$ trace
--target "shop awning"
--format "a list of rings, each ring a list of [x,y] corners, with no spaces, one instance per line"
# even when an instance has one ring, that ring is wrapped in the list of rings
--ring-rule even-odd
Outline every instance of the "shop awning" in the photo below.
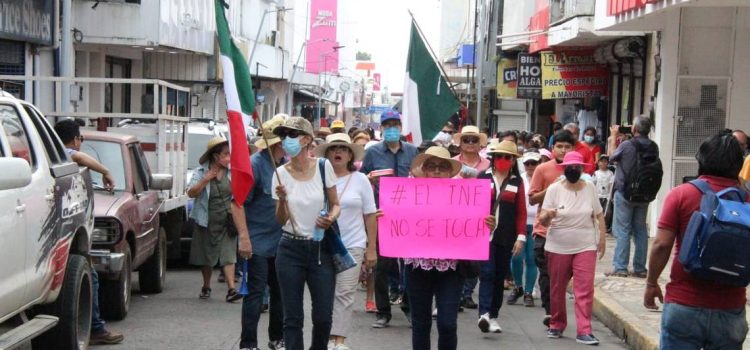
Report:
[[[304,89],[295,89],[295,94],[299,94],[303,96],[312,98],[316,101],[320,99],[319,95],[311,91]],[[321,99],[329,103],[335,104],[339,104],[341,102],[334,99],[324,97]]]

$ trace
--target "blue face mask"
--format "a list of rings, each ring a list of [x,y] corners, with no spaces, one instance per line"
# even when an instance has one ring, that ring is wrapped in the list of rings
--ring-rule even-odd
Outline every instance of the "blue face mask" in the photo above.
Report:
[[[400,139],[400,135],[401,137],[400,131],[398,127],[388,127],[384,129],[383,134],[383,138],[385,142],[398,142]]]
[[[287,154],[292,158],[298,155],[301,151],[302,147],[300,143],[299,137],[295,138],[287,137],[282,141],[282,147]]]
[[[584,141],[587,143],[593,143],[594,141],[594,136],[588,135],[584,135]]]

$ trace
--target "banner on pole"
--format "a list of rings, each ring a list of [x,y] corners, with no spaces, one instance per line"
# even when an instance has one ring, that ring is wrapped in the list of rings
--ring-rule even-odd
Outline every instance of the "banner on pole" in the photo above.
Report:
[[[439,179],[382,177],[380,181],[380,207],[384,215],[378,219],[379,246],[381,255],[391,257],[456,259],[469,260],[487,260],[489,256],[490,230],[484,222],[490,211],[491,189],[490,181],[486,179]]]

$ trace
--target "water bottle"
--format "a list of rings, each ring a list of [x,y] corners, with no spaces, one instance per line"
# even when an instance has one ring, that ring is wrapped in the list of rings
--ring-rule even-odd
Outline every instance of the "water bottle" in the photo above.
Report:
[[[324,239],[325,229],[320,227],[316,225],[314,229],[313,240],[316,241],[322,241],[323,237]],[[328,215],[328,211],[324,209],[320,211],[320,217],[324,217]]]

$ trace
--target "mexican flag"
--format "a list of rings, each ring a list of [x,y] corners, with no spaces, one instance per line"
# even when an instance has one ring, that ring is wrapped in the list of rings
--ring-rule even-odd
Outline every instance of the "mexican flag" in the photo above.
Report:
[[[416,23],[412,20],[409,50],[407,61],[405,83],[402,104],[402,124],[404,134],[416,145],[421,144],[423,140],[432,140],[441,129],[443,125],[455,112],[459,110],[460,104],[445,80],[437,63],[428,50],[425,42],[416,27]]]
[[[248,65],[243,55],[233,42],[224,10],[227,6],[223,0],[215,0],[216,23],[221,56],[221,63],[223,71],[223,85],[226,98],[229,129],[231,155],[230,166],[232,179],[231,183],[234,200],[238,205],[242,206],[254,182],[247,139],[247,126],[251,123],[255,105],[255,100]]]

